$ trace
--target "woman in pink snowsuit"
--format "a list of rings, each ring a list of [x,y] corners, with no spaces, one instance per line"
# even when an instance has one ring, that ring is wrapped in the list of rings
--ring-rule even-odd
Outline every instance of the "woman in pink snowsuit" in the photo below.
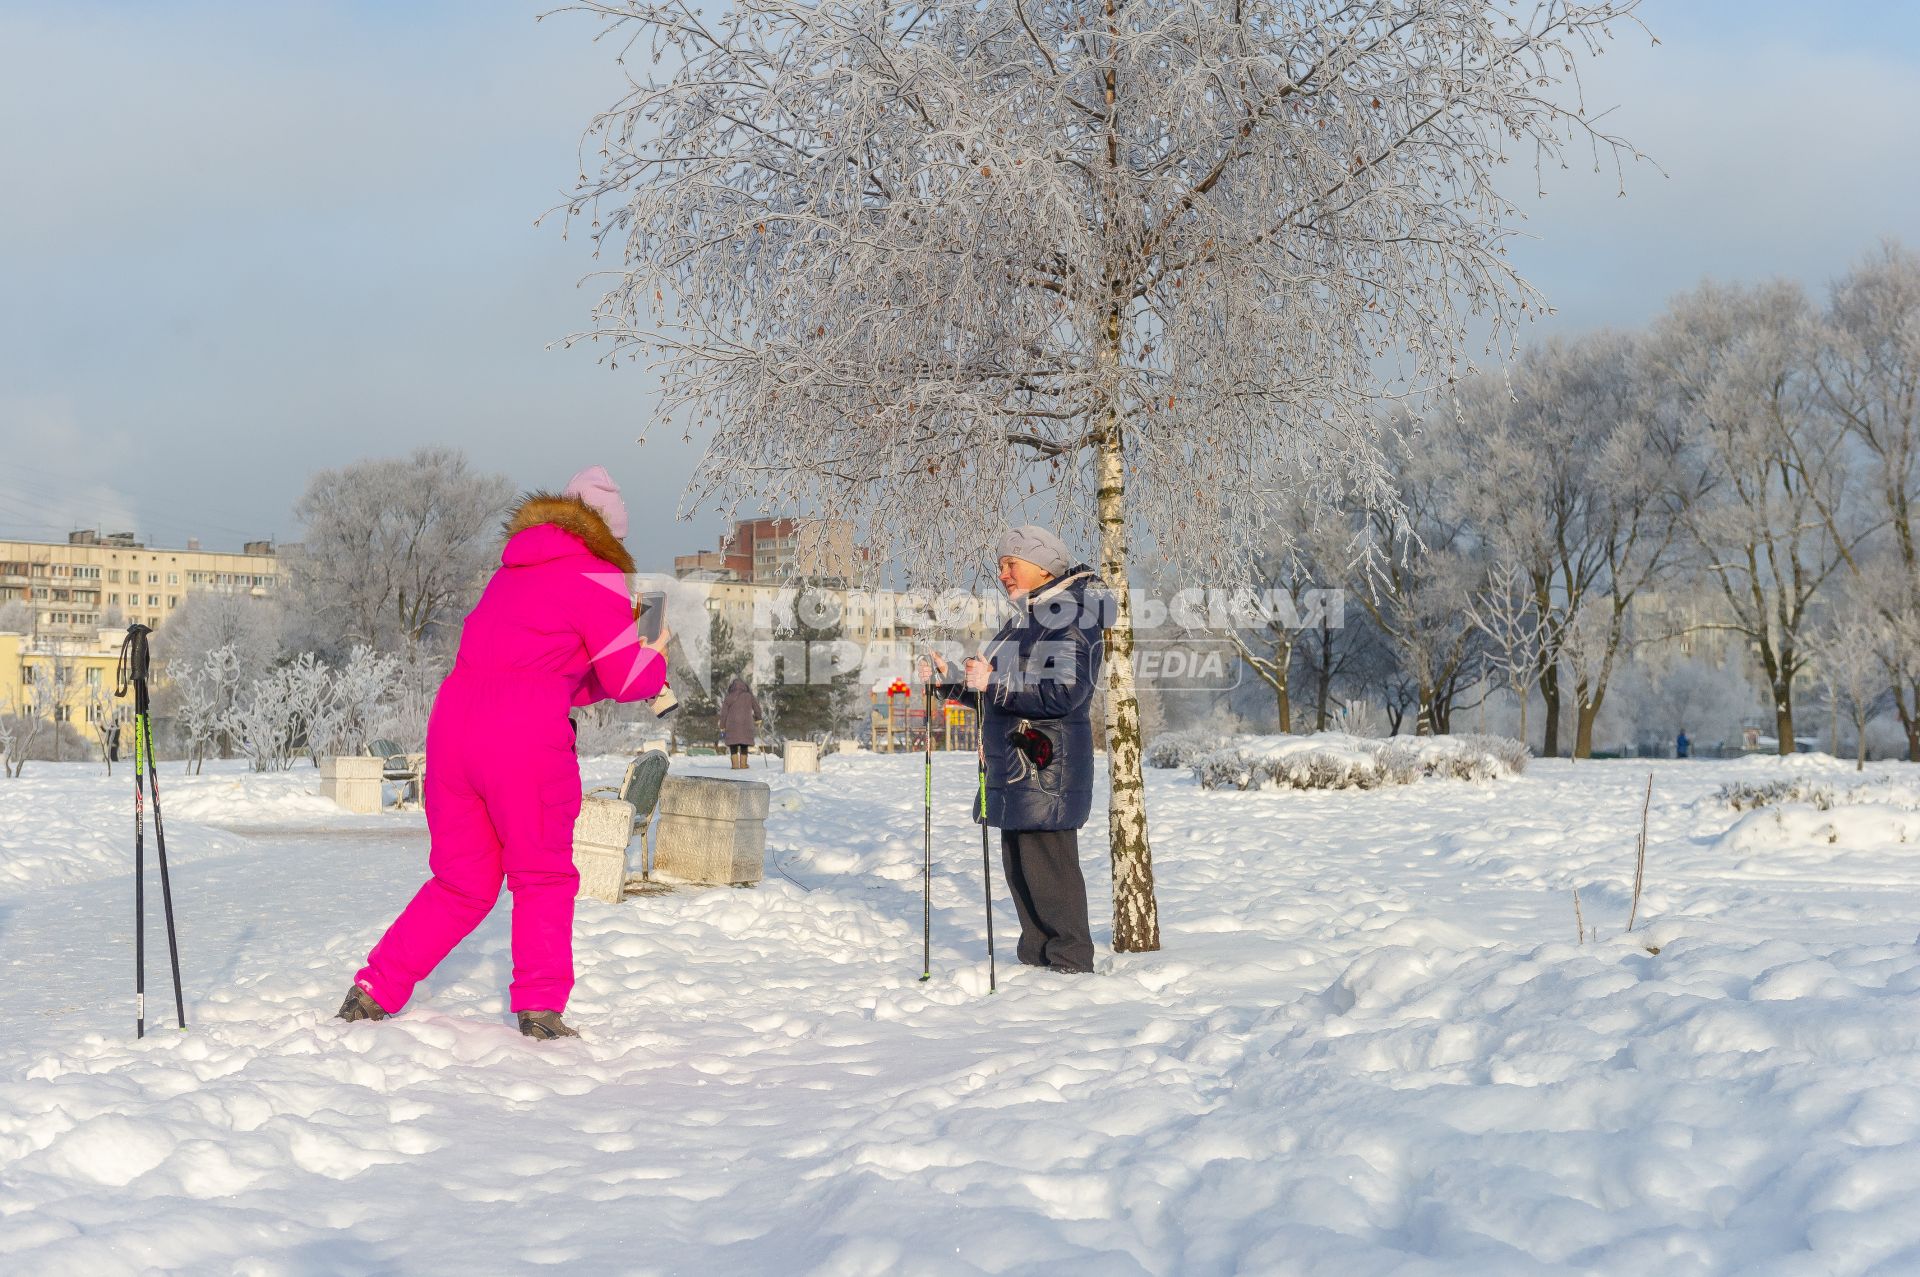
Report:
[[[568,710],[608,698],[628,702],[650,699],[662,690],[666,679],[665,634],[650,644],[639,639],[628,583],[634,564],[622,544],[627,511],[609,475],[597,465],[576,476],[562,495],[531,494],[511,514],[500,565],[465,622],[454,666],[436,695],[427,730],[424,800],[431,842],[431,877],[371,951],[339,1013],[341,1020],[380,1019],[404,1007],[415,987],[494,908],[503,879],[513,895],[511,1006],[525,1035],[541,1038],[576,1035],[561,1019],[572,985],[572,924],[579,877],[572,860],[572,831],[583,797]]]

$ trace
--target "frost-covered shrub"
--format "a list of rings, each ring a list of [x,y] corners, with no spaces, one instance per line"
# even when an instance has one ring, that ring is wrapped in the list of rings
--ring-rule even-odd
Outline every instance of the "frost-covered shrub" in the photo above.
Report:
[[[1299,789],[1375,788],[1385,779],[1380,757],[1369,758],[1332,750],[1313,750],[1308,752],[1275,758],[1262,765],[1260,770],[1275,786]]]
[[[1794,802],[1808,804],[1820,811],[1830,810],[1835,802],[1835,793],[1830,787],[1799,779],[1762,782],[1739,781],[1726,783],[1719,790],[1718,799],[1737,811],[1746,811],[1769,805]]]
[[[1410,784],[1423,774],[1424,766],[1420,750],[1408,741],[1400,739],[1389,739],[1383,743],[1375,761],[1383,784],[1396,785]]]
[[[1224,744],[1195,758],[1190,764],[1202,788],[1369,789],[1382,786],[1408,784],[1425,777],[1468,780],[1490,780],[1521,773],[1530,755],[1523,744],[1506,738],[1487,736],[1389,738],[1383,741],[1328,733],[1310,737],[1279,736],[1246,738]]]
[[[1427,774],[1467,780],[1485,780],[1523,773],[1532,754],[1523,743],[1510,738],[1484,734],[1464,734],[1460,736],[1437,738],[1438,741],[1451,741],[1456,748],[1452,752],[1436,756]]]
[[[1143,756],[1145,765],[1152,768],[1174,769],[1194,766],[1200,758],[1220,749],[1227,741],[1219,731],[1205,729],[1169,732],[1158,735],[1147,747]]]
[[[1227,748],[1195,758],[1191,764],[1200,787],[1211,789],[1230,788],[1246,789],[1254,787],[1257,781],[1252,765],[1235,749]]]

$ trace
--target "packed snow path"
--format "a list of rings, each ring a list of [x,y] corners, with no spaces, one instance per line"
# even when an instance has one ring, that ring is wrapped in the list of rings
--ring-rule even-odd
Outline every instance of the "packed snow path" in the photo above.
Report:
[[[1002,892],[1000,993],[987,997],[971,759],[939,757],[934,980],[920,984],[920,759],[830,758],[819,776],[774,775],[769,880],[754,890],[687,891],[578,908],[577,1042],[534,1045],[510,1026],[505,904],[391,1022],[343,1026],[329,1019],[362,955],[425,872],[420,816],[346,817],[315,798],[313,774],[163,776],[192,1031],[173,1031],[158,907],[149,926],[149,1038],[131,1038],[130,777],[36,763],[0,797],[0,1271],[99,1275],[153,1271],[472,1274],[563,1264],[586,1273],[1079,1274],[1920,1273],[1920,845],[1920,771],[1881,766],[1882,804],[1740,816],[1712,797],[1722,780],[1810,776],[1847,786],[1852,772],[1823,761],[1656,764],[1643,925],[1623,936],[1647,763],[1538,763],[1520,780],[1339,793],[1211,793],[1176,773],[1152,773],[1149,794],[1166,950],[1149,956],[1106,953],[1107,876],[1097,827],[1084,838],[1102,971],[1079,979],[1017,967]],[[1599,940],[1575,944],[1572,886]]]

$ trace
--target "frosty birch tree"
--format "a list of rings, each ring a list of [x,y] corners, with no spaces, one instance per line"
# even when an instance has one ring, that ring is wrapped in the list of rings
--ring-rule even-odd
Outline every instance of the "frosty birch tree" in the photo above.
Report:
[[[1399,388],[1420,388],[1461,369],[1469,315],[1504,340],[1535,298],[1502,253],[1517,212],[1493,179],[1508,160],[1553,164],[1576,136],[1599,164],[1630,152],[1591,125],[1570,90],[1578,57],[1597,51],[1638,0],[1497,5],[1481,0],[1284,0],[1220,5],[1151,0],[931,0],[918,4],[743,0],[720,8],[629,0],[583,4],[647,71],[586,133],[579,190],[568,207],[618,259],[592,335],[612,342],[611,360],[654,355],[665,384],[654,416],[711,432],[694,493],[849,518],[920,573],[982,559],[997,524],[1033,497],[1067,537],[1098,540],[1097,565],[1119,598],[1106,660],[1115,950],[1157,948],[1128,594],[1131,538],[1140,533],[1193,574],[1224,570],[1260,538],[1274,499],[1291,487],[1390,505],[1370,410],[1384,388],[1376,361],[1400,355]]]

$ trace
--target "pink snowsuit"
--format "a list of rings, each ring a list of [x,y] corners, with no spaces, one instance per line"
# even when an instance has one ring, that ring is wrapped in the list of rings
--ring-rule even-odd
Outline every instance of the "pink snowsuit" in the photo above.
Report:
[[[572,860],[572,831],[583,797],[568,710],[608,698],[628,703],[653,697],[665,685],[666,660],[639,642],[624,573],[632,563],[600,518],[579,500],[536,495],[521,505],[497,569],[464,625],[456,663],[437,693],[427,731],[424,800],[431,841],[429,879],[372,950],[356,981],[382,1008],[394,1013],[407,1002],[414,988],[494,908],[503,879],[513,894],[511,1010],[565,1010],[573,982],[572,924],[579,877]]]

